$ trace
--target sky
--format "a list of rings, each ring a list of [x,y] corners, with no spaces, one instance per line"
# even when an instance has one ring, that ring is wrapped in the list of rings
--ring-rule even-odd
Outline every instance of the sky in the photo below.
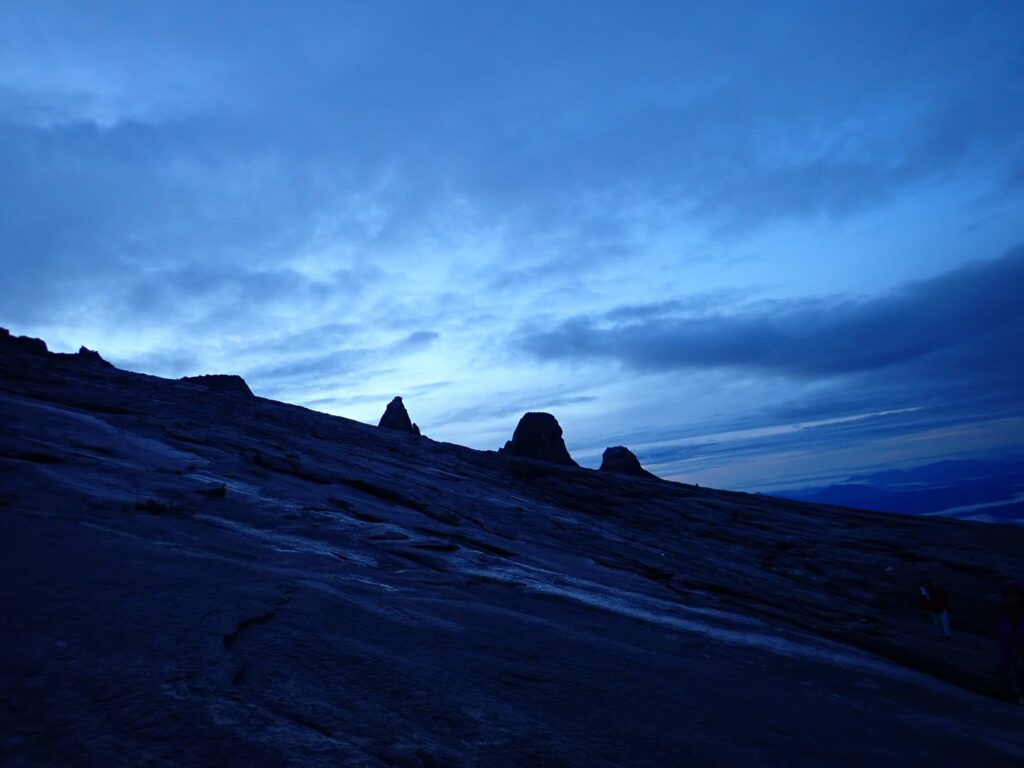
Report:
[[[525,410],[554,412],[577,461],[596,467],[605,446],[627,444],[660,476],[745,491],[797,486],[875,468],[1024,451],[1024,3],[1008,2],[471,2],[9,2],[0,2],[0,324],[66,351],[92,347],[123,368],[172,377],[213,372],[242,374],[257,394],[373,423],[398,393],[427,436],[484,449],[502,446]]]

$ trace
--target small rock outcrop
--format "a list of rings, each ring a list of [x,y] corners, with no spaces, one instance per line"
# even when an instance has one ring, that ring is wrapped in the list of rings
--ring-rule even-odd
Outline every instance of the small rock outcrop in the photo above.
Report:
[[[23,336],[13,336],[7,328],[0,328],[0,348],[6,348],[13,351],[18,351],[30,354],[43,355],[48,354],[48,348],[45,342],[41,339]]]
[[[562,437],[562,430],[553,414],[542,412],[528,412],[520,419],[513,436],[499,452],[564,465],[578,466],[569,454]]]
[[[387,428],[410,433],[418,436],[421,434],[417,425],[412,422],[400,396],[396,396],[387,406],[378,424],[379,427]]]
[[[614,446],[606,448],[602,456],[602,463],[598,471],[617,473],[657,479],[655,475],[643,469],[637,457],[627,448],[623,446]]]
[[[200,384],[215,390],[251,398],[255,396],[243,378],[239,375],[219,374],[204,375],[181,377],[180,382]]]
[[[107,361],[96,351],[89,349],[85,346],[81,346],[77,354],[81,359],[110,368],[114,367],[111,363]]]

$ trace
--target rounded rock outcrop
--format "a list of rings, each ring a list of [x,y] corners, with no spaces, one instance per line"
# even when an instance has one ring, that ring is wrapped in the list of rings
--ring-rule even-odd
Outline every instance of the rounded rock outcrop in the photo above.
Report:
[[[552,463],[574,466],[578,466],[569,454],[562,437],[562,429],[552,414],[543,412],[527,412],[520,420],[512,437],[499,452]]]
[[[605,449],[599,471],[631,475],[656,479],[656,476],[644,469],[635,455],[626,446],[613,446]]]

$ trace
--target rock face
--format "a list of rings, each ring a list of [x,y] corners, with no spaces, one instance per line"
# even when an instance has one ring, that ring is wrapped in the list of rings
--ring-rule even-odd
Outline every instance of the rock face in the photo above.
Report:
[[[623,446],[613,446],[605,449],[602,458],[602,463],[599,471],[631,475],[656,479],[656,476],[644,469],[635,455],[627,448]]]
[[[31,354],[45,355],[48,351],[47,345],[43,340],[35,338],[23,336],[14,336],[5,328],[0,328],[0,346],[4,346],[19,351]]]
[[[215,390],[244,396],[251,398],[255,396],[243,378],[237,375],[216,374],[182,377],[179,381],[200,384]]]
[[[379,427],[387,428],[410,433],[418,436],[421,434],[417,425],[412,422],[400,396],[396,396],[388,405],[378,424]]]
[[[0,348],[0,764],[4,766],[487,766],[782,766],[1021,767],[1023,709],[985,695],[995,686],[993,628],[1003,578],[1021,575],[1024,527],[857,511],[576,470],[400,436],[367,424],[256,397],[246,401],[192,384]],[[955,595],[956,641],[943,641],[920,612],[907,608],[927,573]]]
[[[500,451],[518,456],[565,465],[578,466],[567,450],[562,437],[562,429],[552,414],[543,412],[528,412],[520,419],[513,436]]]
[[[84,346],[81,346],[77,354],[80,358],[106,367],[113,368],[114,366],[103,358],[97,351],[91,350]]]

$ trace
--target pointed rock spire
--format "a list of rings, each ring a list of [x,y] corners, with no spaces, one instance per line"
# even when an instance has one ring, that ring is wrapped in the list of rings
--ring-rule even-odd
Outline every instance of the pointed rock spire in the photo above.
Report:
[[[633,475],[638,476],[657,479],[657,476],[643,469],[637,457],[627,448],[623,446],[613,446],[605,449],[599,471]]]
[[[412,422],[400,396],[396,396],[388,405],[377,426],[402,431],[414,434],[420,436],[420,431],[417,425]]]
[[[523,457],[561,464],[577,466],[567,450],[562,437],[562,429],[552,414],[543,412],[528,412],[521,418],[516,428],[512,439],[499,451]]]

